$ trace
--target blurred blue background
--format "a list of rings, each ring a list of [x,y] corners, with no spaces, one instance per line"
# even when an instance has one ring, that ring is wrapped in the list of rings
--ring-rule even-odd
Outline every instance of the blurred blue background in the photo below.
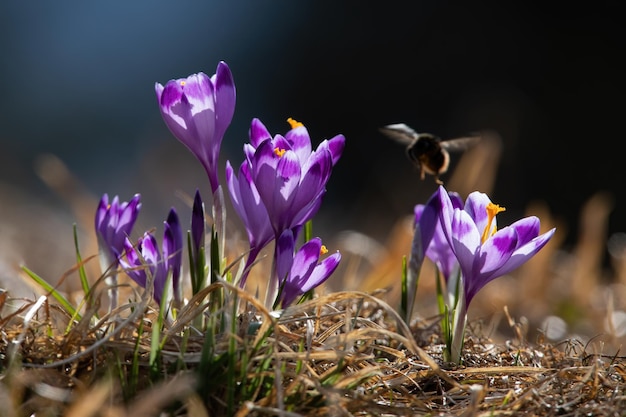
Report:
[[[198,186],[209,200],[208,183],[198,163],[164,126],[155,101],[154,84],[202,71],[212,75],[219,59],[229,63],[237,88],[237,109],[223,146],[222,164],[228,159],[238,166],[251,118],[259,117],[273,133],[285,133],[289,116],[306,123],[315,143],[343,132],[347,139],[347,148],[332,177],[320,216],[339,230],[352,228],[383,237],[398,216],[410,214],[415,203],[424,202],[436,187],[432,181],[421,182],[399,146],[377,133],[380,126],[400,121],[448,139],[482,129],[496,129],[505,143],[492,199],[508,207],[511,218],[518,218],[531,200],[545,201],[555,215],[567,221],[569,240],[575,239],[580,207],[596,192],[606,190],[613,200],[610,231],[626,231],[626,199],[622,186],[626,171],[621,150],[625,94],[624,27],[615,2],[600,2],[552,10],[523,2],[383,2],[374,7],[358,2],[197,1],[105,2],[26,2],[11,0],[0,3],[2,65],[0,69],[0,181],[16,192],[34,196],[32,203],[58,207],[62,213],[65,204],[35,174],[40,155],[51,153],[61,159],[95,198],[105,192],[129,199],[136,191],[145,195],[143,226],[159,226],[170,205],[185,209],[176,191],[192,194]],[[13,197],[5,195],[0,203],[6,206]]]

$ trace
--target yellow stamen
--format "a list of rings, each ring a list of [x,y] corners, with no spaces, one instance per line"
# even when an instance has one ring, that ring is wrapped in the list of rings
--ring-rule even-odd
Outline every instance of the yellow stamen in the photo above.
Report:
[[[279,149],[278,147],[274,149],[274,152],[279,158],[283,156],[286,151],[285,149]]]
[[[185,82],[184,80],[180,82],[180,86],[183,87],[186,85],[186,80]]]
[[[328,250],[326,246],[324,245],[322,245],[320,250],[320,254],[323,255],[329,252],[328,251]]]
[[[486,208],[488,218],[488,222],[484,230],[481,239],[482,244],[491,236],[496,233],[496,227],[491,231],[491,227],[493,220],[497,214],[506,210],[505,207],[501,207],[498,205],[490,202]]]
[[[291,126],[292,129],[294,129],[298,127],[303,127],[304,125],[300,122],[299,122],[292,118],[288,118],[287,121]]]

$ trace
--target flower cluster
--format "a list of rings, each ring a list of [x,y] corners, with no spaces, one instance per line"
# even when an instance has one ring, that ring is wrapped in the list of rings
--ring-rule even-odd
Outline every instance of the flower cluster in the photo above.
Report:
[[[276,308],[285,308],[322,283],[335,271],[341,259],[339,252],[324,256],[328,252],[319,237],[305,236],[304,242],[298,244],[302,230],[319,210],[332,171],[343,153],[346,139],[341,134],[323,141],[314,149],[308,131],[302,123],[289,118],[290,129],[284,134],[272,135],[262,122],[254,118],[249,129],[249,142],[243,146],[244,159],[237,170],[227,160],[225,172],[226,183],[233,207],[245,226],[250,248],[240,274],[231,279],[244,288],[251,268],[264,248],[274,241],[273,266],[266,293],[266,305]],[[505,209],[492,203],[485,193],[472,192],[464,203],[459,195],[440,187],[426,203],[415,207],[415,233],[403,301],[406,319],[410,319],[419,271],[423,260],[428,257],[436,264],[447,293],[444,304],[444,324],[448,357],[459,362],[468,307],[475,296],[486,284],[520,266],[541,249],[554,234],[554,229],[540,235],[539,218],[527,217],[501,229],[497,228],[496,215]],[[195,195],[188,238],[191,285],[194,295],[206,286],[207,270],[211,271],[211,282],[227,278],[224,268],[225,216],[224,194],[219,181],[218,162],[222,139],[234,115],[236,92],[233,77],[226,63],[220,62],[213,77],[200,73],[154,86],[160,111],[168,128],[198,159],[207,173],[213,198],[210,267],[206,265],[205,248],[206,223],[203,203],[198,190]],[[120,203],[116,196],[110,204],[105,193],[96,212],[96,226],[103,269],[120,265],[138,285],[151,289],[155,302],[182,305],[182,232],[177,213],[172,208],[165,223],[161,248],[153,235],[147,232],[134,243],[129,237],[141,206],[137,194],[130,202]],[[115,288],[115,273],[111,273],[110,288]]]
[[[234,207],[244,224],[250,241],[250,254],[247,261],[246,270],[251,266],[261,250],[271,241],[278,238],[286,231],[290,231],[296,238],[302,226],[316,214],[320,206],[331,171],[341,155],[345,144],[344,135],[338,135],[329,140],[321,141],[316,150],[312,150],[311,139],[304,125],[292,119],[288,119],[292,129],[285,134],[272,137],[260,120],[253,119],[249,133],[251,143],[244,145],[245,160],[236,175],[229,161],[226,167],[226,179]],[[270,296],[276,291],[281,277],[274,275],[270,287]],[[244,273],[239,285],[245,286],[247,272]]]
[[[253,119],[250,130],[250,143],[244,146],[245,159],[236,175],[229,161],[226,168],[227,185],[234,207],[244,224],[249,238],[250,249],[242,275],[237,278],[239,285],[244,288],[249,271],[260,251],[272,241],[276,240],[273,272],[266,296],[269,305],[286,307],[303,294],[324,282],[336,268],[341,258],[339,252],[320,260],[325,250],[319,238],[313,238],[297,249],[296,241],[302,228],[318,212],[333,167],[341,156],[345,143],[343,135],[322,141],[314,151],[307,129],[302,124],[290,118],[291,129],[284,135],[272,136],[259,119]],[[170,80],[164,85],[156,82],[155,90],[161,114],[170,132],[195,155],[206,171],[213,196],[214,234],[211,241],[216,246],[221,258],[210,268],[212,277],[223,273],[225,230],[225,206],[222,188],[219,182],[218,161],[222,140],[234,114],[236,93],[233,77],[227,63],[220,62],[214,75],[210,77],[203,73],[193,74],[186,78]],[[152,234],[147,232],[134,243],[128,238],[139,209],[138,197],[118,208],[117,198],[109,208],[106,193],[96,216],[96,228],[99,234],[103,262],[118,262],[132,279],[143,288],[152,286],[154,299],[158,303],[172,299],[178,307],[182,304],[181,275],[182,253],[182,232],[176,212],[172,209],[167,219],[161,249]],[[201,290],[206,283],[204,205],[197,191],[192,210],[191,229],[188,236],[191,281],[194,294]],[[165,286],[171,280],[171,291]],[[164,293],[173,294],[164,300]]]

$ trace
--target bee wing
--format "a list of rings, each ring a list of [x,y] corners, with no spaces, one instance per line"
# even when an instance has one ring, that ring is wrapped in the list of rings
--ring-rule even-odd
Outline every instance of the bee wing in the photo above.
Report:
[[[442,147],[448,151],[454,152],[455,151],[462,151],[467,149],[471,147],[477,143],[481,138],[481,136],[467,136],[469,137],[464,137],[447,140],[445,140],[440,143]]]
[[[385,126],[379,129],[381,133],[385,134],[388,137],[404,145],[409,145],[415,141],[420,136],[412,128],[407,125],[402,123],[398,123]]]

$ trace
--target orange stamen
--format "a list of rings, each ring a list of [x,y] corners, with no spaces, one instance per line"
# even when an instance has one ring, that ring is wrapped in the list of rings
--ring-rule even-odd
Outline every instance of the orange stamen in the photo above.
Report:
[[[291,126],[292,129],[294,129],[298,127],[303,127],[304,125],[300,122],[299,122],[292,118],[288,118],[287,121]]]
[[[506,210],[505,208],[498,205],[490,202],[486,208],[488,218],[488,222],[483,232],[481,239],[481,243],[483,243],[491,236],[497,231],[495,227],[491,231],[491,227],[493,220],[497,214]]]
[[[279,158],[283,156],[286,151],[285,149],[279,149],[278,147],[274,149],[274,152]]]
[[[329,252],[328,251],[328,250],[326,246],[324,245],[322,245],[320,249],[320,254],[323,255]]]

